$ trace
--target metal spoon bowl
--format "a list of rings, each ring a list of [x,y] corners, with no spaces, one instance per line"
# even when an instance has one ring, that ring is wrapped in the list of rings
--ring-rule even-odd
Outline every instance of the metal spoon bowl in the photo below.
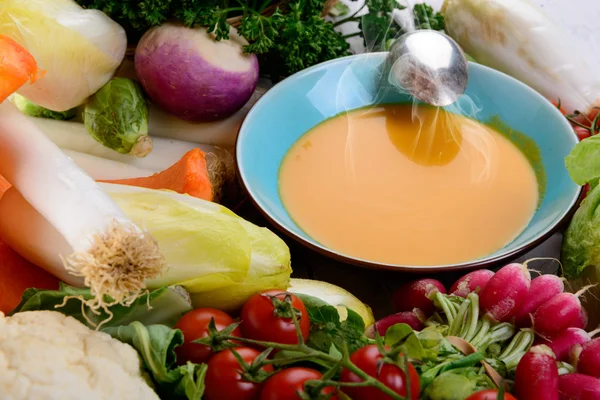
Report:
[[[391,46],[387,60],[387,78],[391,84],[407,92],[418,100],[436,106],[447,106],[453,103],[465,92],[468,81],[468,64],[465,54],[457,43],[445,34],[435,30],[421,30],[408,33],[397,39]]]

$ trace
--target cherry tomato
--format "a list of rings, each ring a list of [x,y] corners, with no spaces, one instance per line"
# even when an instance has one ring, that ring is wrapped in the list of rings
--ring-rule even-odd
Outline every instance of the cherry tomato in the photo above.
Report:
[[[286,292],[279,290],[271,290],[261,293],[257,293],[250,297],[244,305],[241,314],[242,323],[241,328],[243,336],[250,339],[280,343],[285,344],[298,344],[298,338],[292,317],[281,317],[276,315],[276,310],[271,297],[274,296],[280,300],[284,300],[286,296]],[[306,309],[302,301],[294,295],[288,294],[291,296],[292,306],[299,311],[298,320],[301,333],[305,339],[308,337],[310,329],[310,320]]]
[[[217,353],[208,361],[205,382],[205,393],[203,398],[206,400],[255,400],[259,399],[260,393],[265,383],[257,383],[244,380],[241,374],[242,368],[230,348]],[[260,351],[247,347],[239,347],[234,349],[247,364],[251,364],[259,355]],[[267,365],[262,368],[267,373],[273,372],[273,366]]]
[[[598,108],[594,108],[588,113],[587,118],[591,121],[593,121],[596,117],[600,111]]]
[[[591,136],[590,131],[589,129],[584,128],[580,126],[575,126],[574,129],[575,133],[580,141],[585,139]]]
[[[175,329],[182,330],[184,337],[184,344],[175,349],[178,364],[182,365],[189,361],[200,364],[209,360],[212,355],[210,347],[201,344],[191,343],[194,340],[209,336],[208,326],[212,318],[214,318],[217,330],[221,330],[234,323],[234,320],[227,314],[220,310],[209,308],[200,308],[190,311],[182,316],[175,326]],[[232,334],[232,336],[242,336],[238,327]]]
[[[353,364],[369,375],[376,378],[398,394],[402,396],[406,396],[406,375],[402,369],[395,365],[389,364],[378,365],[378,361],[383,357],[380,353],[376,345],[369,345],[355,351],[350,358]],[[343,387],[343,391],[354,400],[386,400],[392,398],[378,389],[373,387]],[[409,362],[408,366],[410,381],[411,400],[415,400],[419,399],[420,387],[419,377],[413,365]],[[362,379],[347,369],[343,369],[340,378],[340,382],[362,382]]]
[[[491,389],[487,389],[489,390],[486,390],[475,393],[467,398],[466,400],[497,400],[498,398],[498,390]],[[504,400],[517,400],[516,398],[509,393],[505,393],[503,397]]]
[[[311,380],[318,380],[322,378],[322,374],[318,371],[313,369],[300,367],[292,367],[281,371],[269,378],[264,385],[261,395],[260,400],[299,400],[302,393],[304,393],[304,383]],[[335,389],[331,387],[326,387],[320,391],[325,397],[334,393]],[[336,396],[332,395],[329,400],[337,400]]]

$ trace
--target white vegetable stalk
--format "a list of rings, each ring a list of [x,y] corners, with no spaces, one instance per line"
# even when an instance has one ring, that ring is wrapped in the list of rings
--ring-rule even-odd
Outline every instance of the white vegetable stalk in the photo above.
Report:
[[[550,100],[559,100],[567,112],[571,113],[576,110],[588,113],[592,107],[600,105],[600,70],[590,68],[575,42],[569,38],[567,34],[546,17],[538,7],[526,0],[445,0],[442,11],[445,17],[446,31],[470,55],[478,62],[503,72],[525,83]]]
[[[35,125],[24,116],[7,100],[0,104],[0,172],[45,219],[58,230],[73,249],[73,254],[62,255],[64,267],[69,273],[83,278],[85,285],[90,288],[95,297],[89,304],[94,309],[107,306],[104,296],[108,295],[114,300],[114,304],[126,304],[134,300],[144,289],[146,280],[160,276],[165,266],[165,261],[154,239],[143,232],[129,220],[107,194],[67,156],[38,130]]]
[[[91,137],[87,132],[83,123],[53,120],[43,118],[25,117],[33,123],[55,144],[62,149],[69,150],[126,164],[136,168],[158,172],[169,168],[189,151],[198,148],[207,153],[215,153],[216,147],[209,145],[200,145],[182,141],[158,138],[152,138],[153,144],[153,151],[143,158],[133,157],[129,155],[119,153],[102,145]]]

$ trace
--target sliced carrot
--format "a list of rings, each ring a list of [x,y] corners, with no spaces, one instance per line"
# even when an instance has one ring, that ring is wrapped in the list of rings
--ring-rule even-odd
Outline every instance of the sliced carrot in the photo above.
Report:
[[[28,79],[32,84],[44,74],[39,69],[35,60],[29,52],[15,41],[4,35],[0,35],[0,102],[2,102],[9,96],[16,91],[28,81]]]
[[[148,177],[100,181],[103,182],[135,186],[153,189],[165,189],[211,201],[213,201],[214,196],[213,187],[209,175],[205,153],[199,149],[194,149],[189,151],[177,162],[166,170]]]
[[[0,312],[7,313],[16,307],[21,300],[23,292],[28,288],[51,289],[56,290],[59,286],[59,279],[23,258],[5,243],[0,240]]]

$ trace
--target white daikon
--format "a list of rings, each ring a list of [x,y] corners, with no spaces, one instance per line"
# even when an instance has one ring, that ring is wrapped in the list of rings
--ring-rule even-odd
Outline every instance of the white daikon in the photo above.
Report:
[[[447,33],[471,56],[478,62],[508,74],[533,88],[552,101],[560,101],[563,108],[570,113],[576,110],[586,113],[593,107],[600,105],[600,69],[592,69],[575,42],[545,15],[540,8],[526,0],[445,0],[442,10],[445,20]]]
[[[161,275],[166,266],[166,262],[155,240],[132,222],[103,190],[29,120],[7,100],[0,104],[0,175],[7,179],[29,204],[47,220],[60,234],[74,251],[62,256],[62,269],[55,272],[63,279],[69,273],[82,279],[95,297],[89,304],[94,310],[108,305],[105,294],[112,299],[112,304],[126,304],[132,301],[144,290],[146,280],[156,278]]]

